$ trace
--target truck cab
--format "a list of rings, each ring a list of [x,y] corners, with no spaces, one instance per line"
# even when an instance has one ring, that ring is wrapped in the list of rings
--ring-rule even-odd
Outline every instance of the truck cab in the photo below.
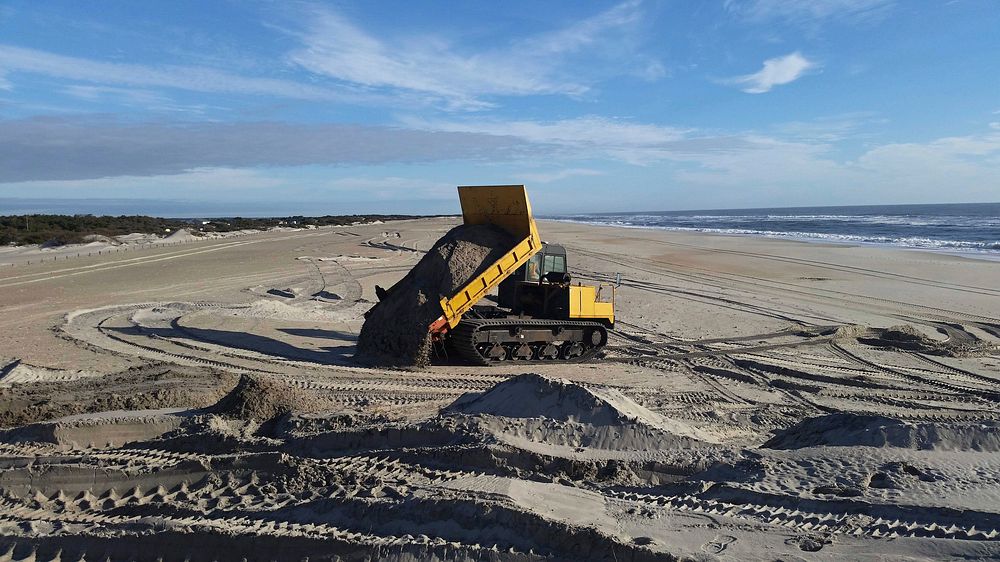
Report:
[[[497,301],[499,306],[508,309],[515,315],[543,318],[586,318],[598,320],[613,326],[613,287],[590,287],[571,284],[566,249],[560,245],[543,243],[541,250],[499,284]],[[605,291],[611,294],[602,295]]]

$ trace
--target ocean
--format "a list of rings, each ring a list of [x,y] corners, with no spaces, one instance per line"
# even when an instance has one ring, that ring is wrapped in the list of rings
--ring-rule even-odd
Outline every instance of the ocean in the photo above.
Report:
[[[1000,259],[1000,203],[946,204],[808,207],[595,214],[560,215],[547,217],[558,220],[624,227],[646,228],[793,239],[797,240],[900,247],[961,253]]]

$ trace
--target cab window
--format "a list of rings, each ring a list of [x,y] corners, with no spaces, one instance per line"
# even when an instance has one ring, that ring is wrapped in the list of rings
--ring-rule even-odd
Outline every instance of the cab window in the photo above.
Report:
[[[528,262],[526,265],[526,269],[525,280],[529,282],[538,282],[542,273],[541,270],[541,266],[542,256],[539,254],[535,254]]]
[[[554,272],[558,273],[562,273],[566,272],[565,257],[561,255],[545,255],[544,262],[543,272],[546,273]]]

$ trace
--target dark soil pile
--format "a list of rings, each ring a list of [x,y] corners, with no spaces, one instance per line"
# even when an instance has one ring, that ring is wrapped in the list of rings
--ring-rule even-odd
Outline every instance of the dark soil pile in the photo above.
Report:
[[[508,233],[492,225],[460,225],[444,235],[406,276],[384,294],[367,315],[357,343],[357,357],[367,362],[386,366],[409,367],[422,367],[429,364],[431,349],[429,325],[441,316],[440,298],[453,296],[456,291],[499,259],[514,245],[515,241]]]
[[[211,408],[210,412],[224,417],[265,422],[273,420],[294,410],[308,411],[314,409],[316,398],[306,394],[294,387],[285,383],[274,377],[259,375],[243,375],[234,389]]]

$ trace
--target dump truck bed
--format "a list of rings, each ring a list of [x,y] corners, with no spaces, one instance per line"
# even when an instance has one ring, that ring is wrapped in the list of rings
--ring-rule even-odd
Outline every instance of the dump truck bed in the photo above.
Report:
[[[462,186],[458,187],[464,224],[471,225],[491,224],[501,228],[513,236],[518,242],[481,274],[459,289],[454,295],[441,299],[442,316],[430,326],[431,333],[442,334],[458,325],[462,315],[541,249],[541,242],[532,214],[525,187],[521,185],[503,185],[499,186]]]

